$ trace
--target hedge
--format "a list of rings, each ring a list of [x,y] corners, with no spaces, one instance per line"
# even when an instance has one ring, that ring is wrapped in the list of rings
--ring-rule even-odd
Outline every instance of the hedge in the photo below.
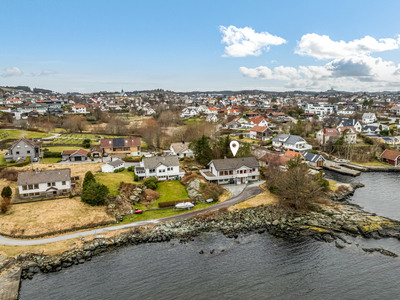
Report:
[[[160,202],[158,204],[159,208],[170,207],[172,207],[179,203],[188,202],[192,202],[197,200],[195,199],[187,199],[185,200],[178,200],[174,201]]]
[[[54,152],[48,151],[44,151],[43,158],[48,158],[52,157],[57,158],[62,158],[62,156],[61,152]]]
[[[22,167],[28,165],[30,162],[30,156],[26,158],[24,162],[9,164],[4,165],[0,165],[0,171],[1,171],[6,168],[9,167]]]

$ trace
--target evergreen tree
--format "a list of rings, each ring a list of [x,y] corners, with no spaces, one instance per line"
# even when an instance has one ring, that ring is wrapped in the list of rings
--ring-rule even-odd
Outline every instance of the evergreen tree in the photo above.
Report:
[[[12,194],[12,191],[10,187],[8,186],[7,186],[3,188],[1,194],[2,197],[5,198],[11,198]]]
[[[251,155],[252,157],[251,148],[250,144],[246,143],[240,147],[237,153],[236,157],[251,157]]]
[[[82,186],[82,190],[84,190],[86,185],[91,182],[95,182],[95,180],[94,176],[91,171],[87,171],[89,172],[86,172]]]
[[[195,158],[196,161],[203,165],[207,165],[213,158],[212,150],[209,143],[209,138],[204,135],[201,138],[192,142],[189,147],[193,150]]]
[[[109,192],[108,188],[104,185],[96,182],[95,181],[91,181],[86,184],[84,190],[83,188],[81,197],[82,201],[92,206],[100,206],[105,204],[105,201],[107,196]]]

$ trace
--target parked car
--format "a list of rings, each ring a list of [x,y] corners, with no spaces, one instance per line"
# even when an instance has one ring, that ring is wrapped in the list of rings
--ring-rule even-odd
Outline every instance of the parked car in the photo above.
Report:
[[[38,162],[40,160],[36,157],[34,157],[32,161],[34,162]]]

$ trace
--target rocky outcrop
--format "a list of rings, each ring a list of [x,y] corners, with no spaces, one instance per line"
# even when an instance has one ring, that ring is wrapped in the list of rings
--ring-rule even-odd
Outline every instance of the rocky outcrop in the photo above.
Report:
[[[357,188],[365,187],[364,186],[364,184],[360,183],[352,183],[348,185],[347,186],[347,191],[343,193],[339,193],[331,192],[326,194],[327,197],[334,201],[345,201],[349,200],[351,196],[352,196]]]
[[[196,199],[196,201],[203,202],[204,202],[204,200],[202,195],[200,192],[200,181],[199,179],[195,179],[191,181],[190,181],[186,184],[186,188],[189,196],[191,199]]]

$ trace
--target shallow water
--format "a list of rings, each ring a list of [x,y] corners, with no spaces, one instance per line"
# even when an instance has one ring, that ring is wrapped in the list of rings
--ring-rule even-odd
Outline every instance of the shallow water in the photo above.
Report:
[[[22,281],[20,299],[218,299],[391,299],[400,299],[398,277],[400,266],[400,258],[387,257],[377,253],[370,254],[362,251],[361,247],[382,247],[400,255],[400,242],[394,239],[374,240],[346,237],[350,243],[343,249],[337,249],[333,243],[325,243],[308,240],[289,241],[272,237],[267,233],[242,235],[236,240],[227,238],[219,234],[206,233],[188,244],[170,243],[158,243],[127,247],[93,258],[92,261],[63,270],[57,273],[35,275],[33,279]],[[358,179],[367,186],[357,190],[353,199],[367,210],[391,218],[400,219],[400,199],[394,195],[398,190],[399,175],[392,173],[365,173],[358,177],[338,178],[337,174],[327,174],[333,179],[350,182]],[[210,254],[211,249],[215,249],[215,254]],[[205,254],[199,254],[199,250],[204,250]]]

